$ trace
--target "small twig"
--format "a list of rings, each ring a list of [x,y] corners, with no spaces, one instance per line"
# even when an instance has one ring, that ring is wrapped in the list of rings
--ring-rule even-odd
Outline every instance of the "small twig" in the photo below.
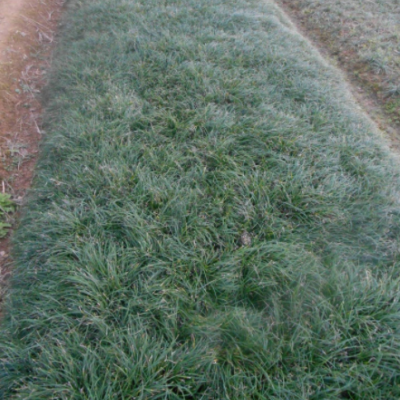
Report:
[[[43,35],[51,44],[53,41],[53,37],[52,37],[48,35],[42,30],[41,31],[38,27],[37,30],[37,31],[39,35],[40,40],[41,40],[40,36]]]
[[[23,18],[31,22],[32,23],[39,25],[46,29],[50,30],[49,28],[42,24],[36,21],[25,16],[23,16]]]
[[[36,119],[34,119],[34,121],[37,131],[39,135],[42,135],[42,133],[37,123]]]

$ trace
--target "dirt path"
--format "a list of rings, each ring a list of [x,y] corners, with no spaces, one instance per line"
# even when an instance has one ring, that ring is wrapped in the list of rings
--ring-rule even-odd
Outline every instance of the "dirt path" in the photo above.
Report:
[[[18,0],[8,1],[2,0],[0,3],[0,62],[2,59],[3,54],[1,54],[4,50],[6,40],[5,40],[9,33],[12,32],[14,20],[17,18],[21,11],[24,4],[24,0]]]
[[[22,204],[25,194],[31,183],[41,135],[40,124],[40,119],[42,111],[38,96],[46,81],[46,72],[50,64],[51,52],[55,42],[54,38],[62,8],[63,0],[0,0],[0,191],[11,194],[17,204]],[[9,247],[9,236],[0,240],[0,302],[2,293],[1,288],[10,268]],[[10,223],[16,225],[17,215],[10,216]]]

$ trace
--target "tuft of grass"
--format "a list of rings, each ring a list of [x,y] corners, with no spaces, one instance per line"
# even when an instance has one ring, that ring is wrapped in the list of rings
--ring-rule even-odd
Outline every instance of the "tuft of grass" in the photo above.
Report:
[[[360,113],[337,73],[297,34],[272,2],[247,0],[71,0],[65,17],[63,32],[47,96],[46,137],[34,187],[15,239],[16,264],[0,337],[0,399],[232,399],[394,399],[400,397],[399,164],[368,119]]]
[[[0,193],[0,238],[2,238],[6,236],[8,231],[11,226],[8,222],[7,224],[6,219],[7,215],[15,211],[16,208],[15,203],[11,198],[11,195],[10,195],[6,193]]]

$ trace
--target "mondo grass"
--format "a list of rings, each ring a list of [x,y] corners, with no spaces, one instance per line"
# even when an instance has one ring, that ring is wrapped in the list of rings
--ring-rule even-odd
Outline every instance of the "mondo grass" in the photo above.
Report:
[[[47,95],[46,135],[34,188],[15,240],[16,266],[0,337],[0,399],[231,399],[400,399],[399,164],[369,120],[358,109],[340,78],[295,31],[272,2],[256,0],[71,0],[68,4],[61,41]]]

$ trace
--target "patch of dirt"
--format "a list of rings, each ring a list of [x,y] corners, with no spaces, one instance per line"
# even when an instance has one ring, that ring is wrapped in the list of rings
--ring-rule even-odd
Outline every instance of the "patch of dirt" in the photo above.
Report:
[[[55,42],[55,33],[57,29],[64,0],[0,0],[0,191],[11,194],[16,204],[22,204],[27,190],[31,184],[41,136],[41,119],[42,109],[38,96],[46,81],[46,73],[51,62],[51,51]],[[4,282],[11,269],[11,260],[9,255],[10,245],[10,232],[6,238],[0,240],[0,302]],[[18,218],[16,213],[9,222],[16,226]]]
[[[325,58],[329,59],[334,65],[342,71],[348,83],[353,95],[362,107],[375,122],[382,131],[387,133],[391,146],[396,152],[400,152],[400,123],[393,117],[397,112],[400,116],[400,109],[389,112],[387,110],[391,105],[391,99],[384,96],[381,90],[383,78],[377,75],[372,73],[366,63],[362,61],[356,51],[349,46],[343,45],[342,41],[336,40],[326,31],[310,22],[298,4],[292,0],[278,0],[279,5],[290,18],[292,22],[303,36],[307,37]],[[343,26],[342,34],[345,35]]]

